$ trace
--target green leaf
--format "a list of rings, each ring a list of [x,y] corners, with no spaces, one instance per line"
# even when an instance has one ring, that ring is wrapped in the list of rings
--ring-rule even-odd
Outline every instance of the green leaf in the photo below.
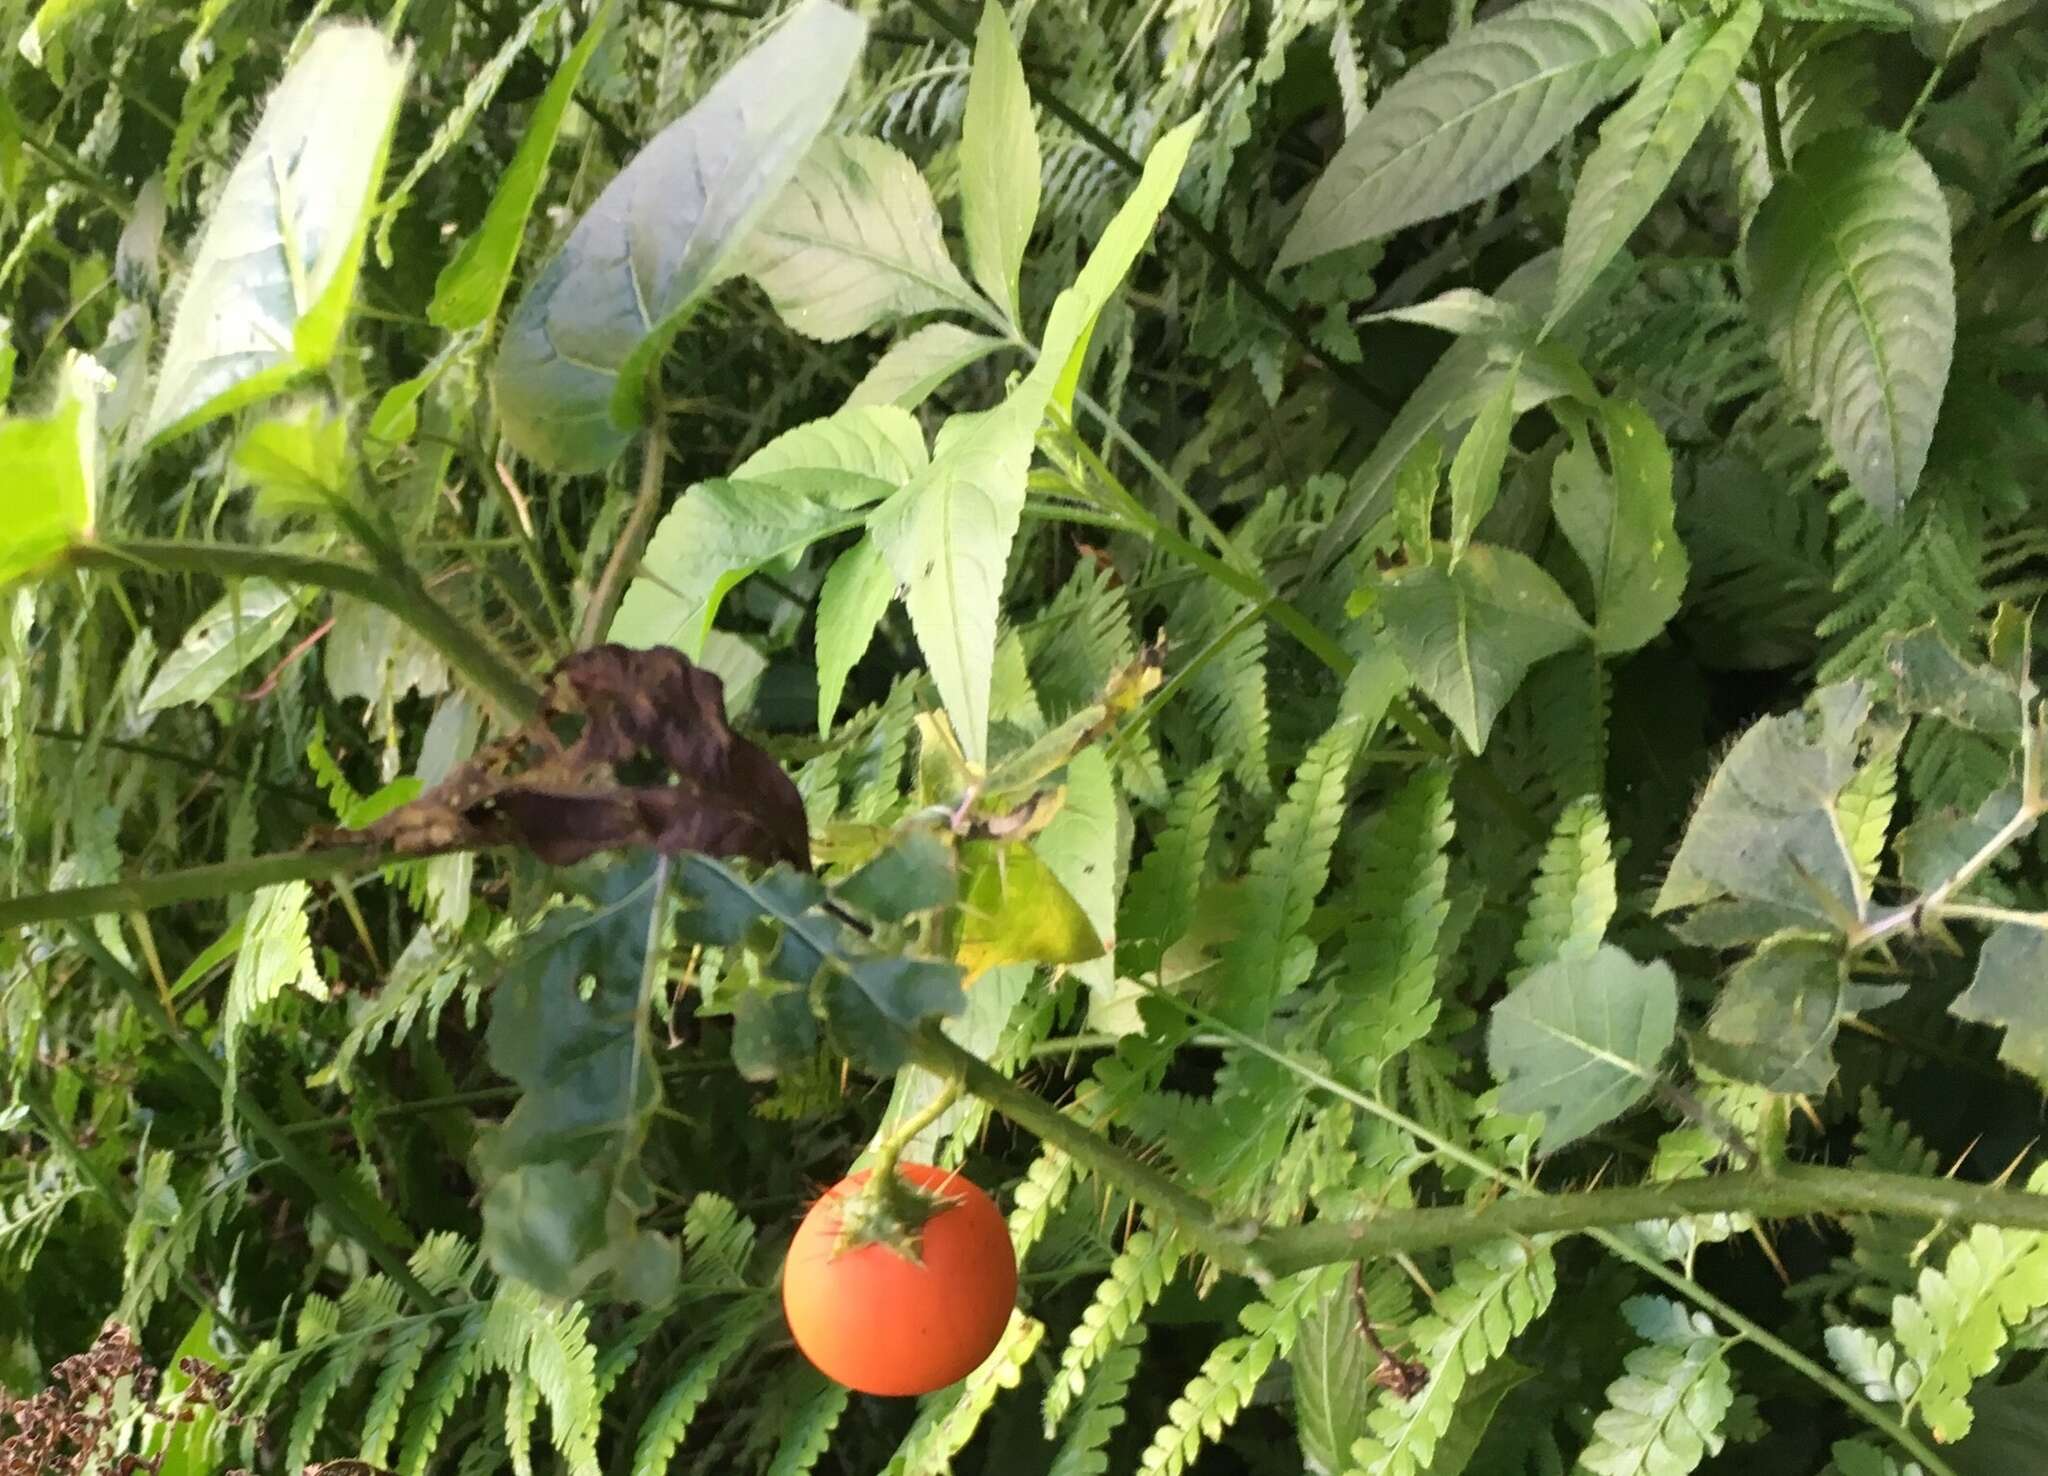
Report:
[[[848,397],[847,407],[888,404],[912,411],[953,375],[1006,345],[1004,341],[944,321],[923,325],[893,345],[874,364]]]
[[[1449,475],[1451,513],[1450,556],[1454,563],[1463,556],[1475,529],[1495,503],[1517,413],[1515,399],[1517,375],[1512,372],[1491,392],[1452,459]]]
[[[660,1077],[644,1018],[643,977],[655,896],[649,863],[610,868],[597,876],[595,905],[576,903],[549,914],[532,941],[515,954],[492,996],[487,1039],[491,1066],[522,1088],[520,1098],[504,1121],[485,1129],[475,1153],[483,1184],[483,1249],[493,1268],[553,1297],[573,1297],[638,1265],[650,1248],[640,1221],[654,1206],[654,1189],[640,1163],[641,1146],[662,1097]]]
[[[1010,963],[1061,964],[1078,963],[1103,956],[1102,941],[1081,905],[1031,846],[1026,843],[976,840],[960,846],[962,932],[957,956],[970,981],[991,968]]]
[[[818,674],[818,720],[820,737],[828,736],[843,696],[847,678],[870,646],[875,630],[895,596],[896,581],[879,546],[872,535],[864,536],[837,558],[825,579],[818,594],[816,628],[816,662]]]
[[[1535,340],[1537,323],[1523,308],[1469,288],[1458,288],[1416,305],[1370,313],[1358,318],[1358,322],[1399,321],[1433,327],[1458,336],[1472,335],[1525,343]]]
[[[33,66],[44,66],[47,48],[69,21],[80,12],[90,8],[101,0],[43,0],[17,44],[21,55]]]
[[[1998,1058],[2043,1082],[2048,1082],[2048,994],[2041,986],[2048,973],[2048,931],[2021,923],[2002,923],[1989,934],[1982,946],[1971,985],[1949,1005],[1956,1017],[2001,1028],[2005,1031]]]
[[[1937,717],[1963,728],[2017,743],[2036,689],[2030,679],[2023,686],[2017,669],[2009,673],[1991,665],[1965,660],[1932,624],[1892,638],[1884,647],[1885,663],[1895,679],[1894,699],[1908,712]]]
[[[1551,1152],[1602,1126],[1642,1100],[1653,1084],[1676,1031],[1677,989],[1670,967],[1660,961],[1642,965],[1614,945],[1603,945],[1589,957],[1563,959],[1536,970],[1493,1009],[1489,1022],[1488,1057],[1495,1076],[1503,1082],[1498,1102],[1505,1113],[1542,1112],[1546,1118],[1540,1151]]]
[[[894,147],[869,137],[820,138],[765,214],[739,254],[738,269],[762,285],[786,325],[825,343],[843,339],[895,318],[946,309],[984,316],[986,310],[948,256],[931,192],[913,163]]]
[[[1727,896],[1772,907],[1788,918],[1837,926],[1859,915],[1868,900],[1849,837],[1836,811],[1837,801],[1860,768],[1868,750],[1897,742],[1897,730],[1871,720],[1870,693],[1860,682],[1822,688],[1806,712],[1764,717],[1741,736],[1708,782],[1653,907],[1658,913]]]
[[[1632,402],[1606,401],[1601,408],[1602,430],[1612,471],[1603,468],[1580,426],[1574,422],[1571,447],[1558,457],[1552,472],[1551,503],[1559,526],[1590,574],[1595,598],[1594,646],[1611,654],[1636,650],[1656,636],[1679,610],[1689,564],[1675,527],[1671,454],[1660,429],[1646,411]]]
[[[1725,1358],[1732,1339],[1721,1336],[1708,1317],[1660,1297],[1637,1297],[1624,1304],[1624,1312],[1647,1343],[1626,1354],[1623,1374],[1606,1387],[1607,1407],[1593,1421],[1593,1439],[1579,1457],[1579,1467],[1593,1476],[1686,1476],[1726,1444],[1721,1428],[1734,1401],[1732,1374]]]
[[[91,537],[99,481],[96,364],[75,352],[66,359],[56,404],[46,417],[0,417],[0,590],[31,573],[62,554],[71,544]]]
[[[1919,484],[1945,390],[1954,348],[1956,309],[1948,208],[1934,173],[1907,141],[1888,131],[1850,128],[1808,144],[1762,205],[1750,229],[1747,250],[1754,310],[1789,386],[1820,422],[1829,445],[1861,494],[1882,514],[1895,514]]]
[[[1337,1295],[1320,1303],[1304,1320],[1290,1357],[1296,1424],[1304,1461],[1310,1472],[1341,1473],[1348,1469],[1352,1444],[1369,1433],[1365,1417],[1372,1399],[1370,1376],[1379,1361],[1367,1348],[1351,1298]]]
[[[978,30],[963,122],[959,156],[962,221],[969,263],[977,284],[1015,323],[1021,319],[1018,290],[1021,262],[1039,207],[1041,164],[1029,93],[1011,31],[998,0],[987,0]]]
[[[1059,809],[1033,844],[1039,857],[1081,910],[1096,945],[1093,957],[1066,960],[1099,1005],[1108,999],[1117,981],[1113,961],[1105,952],[1100,941],[1114,936],[1119,885],[1127,851],[1119,839],[1119,819],[1113,774],[1108,760],[1101,748],[1086,748],[1074,754],[1065,771],[1065,795]]]
[[[1737,966],[1722,988],[1709,1023],[1705,1057],[1717,1072],[1782,1093],[1824,1093],[1837,1072],[1832,1050],[1843,1011],[1843,960],[1839,947],[1822,941],[1796,938],[1775,941]]]
[[[1421,690],[1450,718],[1473,753],[1482,752],[1496,717],[1534,664],[1585,639],[1585,622],[1553,579],[1523,554],[1474,543],[1452,568],[1446,548],[1429,566],[1410,566],[1388,573],[1378,590],[1389,640]]]
[[[589,62],[608,31],[616,6],[615,0],[605,1],[557,72],[534,109],[515,155],[499,182],[482,221],[440,271],[426,315],[436,327],[456,332],[486,324],[496,315],[511,280],[526,226],[546,176],[548,164],[567,112]]]
[[[347,491],[352,466],[348,423],[318,403],[300,406],[288,413],[268,417],[249,427],[236,443],[231,459],[234,469],[256,487],[260,505],[282,509],[321,508]]]
[[[930,829],[916,828],[908,831],[834,889],[838,900],[877,919],[894,922],[916,913],[952,904],[958,896],[959,884],[953,848]]]
[[[1655,12],[1640,0],[1530,0],[1461,33],[1396,81],[1352,132],[1313,188],[1276,264],[1283,269],[1482,200],[1523,174],[1633,72],[1660,37]]]
[[[1516,962],[1524,972],[1564,957],[1587,957],[1596,951],[1617,908],[1615,865],[1607,818],[1597,798],[1583,794],[1566,805],[1560,813],[1541,860],[1528,915],[1515,947]]]
[[[138,711],[149,713],[166,707],[207,701],[238,673],[264,655],[282,639],[300,613],[293,593],[265,579],[252,579],[239,584],[194,623],[159,668],[142,697]]]
[[[325,366],[339,345],[408,70],[406,59],[373,27],[337,23],[322,29],[272,94],[253,133],[207,216],[177,308],[144,431],[153,442],[174,437],[271,394],[297,375]],[[336,98],[348,99],[348,126],[336,126]]]
[[[790,178],[837,106],[865,39],[865,21],[826,0],[808,0],[721,78],[697,104],[644,148],[606,188],[514,309],[492,376],[503,431],[519,452],[558,472],[594,471],[610,463],[644,420],[646,379],[698,300],[720,278],[721,268]]]
[[[724,594],[757,569],[791,560],[817,540],[861,526],[863,509],[915,477],[928,461],[920,429],[909,414],[888,405],[849,410],[787,431],[741,463],[730,478],[691,486],[660,521],[611,626],[609,640],[633,646],[673,645],[694,659],[699,657]]]
[[[1581,171],[1567,216],[1556,293],[1546,324],[1554,325],[1581,299],[1660,198],[1730,87],[1756,33],[1762,14],[1761,0],[1746,0],[1717,24],[1703,15],[1680,26],[1654,58],[1633,95],[1602,126],[1600,140]]]

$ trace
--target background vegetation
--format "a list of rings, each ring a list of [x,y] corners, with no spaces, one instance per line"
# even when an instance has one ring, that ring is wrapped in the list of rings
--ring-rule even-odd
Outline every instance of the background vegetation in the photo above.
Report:
[[[2048,1404],[2048,1200],[2034,1148],[2048,1066],[2042,732],[2033,669],[2048,441],[2048,37],[2030,0],[1367,0],[826,4],[444,0],[0,0],[0,848],[0,1390],[0,1471],[449,1471],[1687,1473],[1979,1476],[2036,1469]],[[912,1151],[966,1169],[1008,1212],[1023,1288],[1004,1342],[967,1381],[915,1403],[848,1395],[802,1363],[775,1303],[779,1252],[808,1201],[950,1082],[965,1087]]]

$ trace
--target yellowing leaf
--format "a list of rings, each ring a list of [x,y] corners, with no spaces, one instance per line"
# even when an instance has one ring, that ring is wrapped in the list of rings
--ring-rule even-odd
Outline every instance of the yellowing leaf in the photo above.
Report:
[[[1103,944],[1079,903],[1028,845],[995,841],[969,841],[960,848],[963,894],[961,939],[956,956],[972,980],[993,967],[1013,963],[1068,964],[1088,961],[1104,954]]]

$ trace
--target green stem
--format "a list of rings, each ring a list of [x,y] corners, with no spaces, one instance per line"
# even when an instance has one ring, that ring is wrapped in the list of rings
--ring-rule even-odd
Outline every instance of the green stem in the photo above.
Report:
[[[424,1312],[440,1311],[443,1303],[414,1276],[405,1258],[389,1245],[357,1210],[344,1183],[296,1143],[288,1132],[244,1091],[232,1094],[232,1105],[276,1156],[319,1200],[338,1230],[358,1243],[371,1259]],[[98,968],[122,988],[139,1014],[170,1041],[217,1091],[227,1096],[224,1069],[166,1010],[155,992],[114,956],[88,928],[74,925],[71,930],[74,942]]]
[[[113,571],[182,572],[232,578],[260,577],[323,588],[358,598],[391,612],[437,649],[454,667],[520,723],[539,711],[539,689],[478,635],[459,621],[414,579],[400,583],[383,573],[350,563],[274,549],[212,541],[160,540],[126,540],[80,545],[68,555],[72,565]]]
[[[1265,1231],[1253,1246],[1277,1275],[1328,1263],[1453,1246],[1517,1236],[1562,1233],[1711,1214],[1748,1214],[1772,1220],[1812,1215],[1862,1213],[2048,1231],[2048,1197],[1957,1181],[1785,1163],[1768,1172],[1746,1170],[1703,1177],[1552,1195],[1531,1194],[1496,1199],[1484,1204],[1381,1211],[1363,1219],[1330,1221]]]
[[[1769,168],[1773,178],[1779,178],[1788,172],[1788,162],[1785,149],[1778,91],[1778,76],[1771,46],[1767,42],[1759,51],[1758,88],[1760,120]]]
[[[371,869],[387,859],[366,846],[340,846],[316,850],[278,853],[105,884],[38,893],[0,900],[0,931],[37,923],[82,919],[115,912],[141,912],[171,904],[236,895],[281,882],[319,879]]]
[[[132,1222],[135,1208],[124,1187],[101,1170],[79,1145],[40,1088],[24,1078],[15,1082],[16,1095],[41,1127],[46,1138],[68,1159],[77,1173],[110,1202],[123,1221]],[[245,1351],[255,1349],[260,1339],[221,1305],[218,1298],[201,1286],[182,1263],[174,1271],[174,1281],[196,1307],[212,1315],[216,1323],[227,1331]]]
[[[636,565],[660,499],[669,448],[664,407],[656,394],[643,442],[643,458],[640,482],[632,508],[583,615],[578,645],[585,648],[597,644],[608,628],[623,590],[626,572]]]

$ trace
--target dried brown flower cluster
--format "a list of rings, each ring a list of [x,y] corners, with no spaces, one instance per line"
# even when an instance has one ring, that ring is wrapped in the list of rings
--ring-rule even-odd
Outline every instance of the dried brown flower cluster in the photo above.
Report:
[[[225,1409],[230,1394],[226,1374],[219,1369],[194,1358],[181,1359],[180,1369],[192,1380],[169,1408],[159,1407],[160,1371],[145,1361],[129,1328],[110,1321],[90,1349],[59,1362],[52,1370],[50,1387],[29,1398],[15,1398],[0,1389],[0,1476],[83,1476],[88,1470],[112,1472],[112,1476],[155,1476],[163,1457],[113,1453],[108,1447],[124,1412],[138,1410],[160,1425],[188,1423],[201,1408]]]

